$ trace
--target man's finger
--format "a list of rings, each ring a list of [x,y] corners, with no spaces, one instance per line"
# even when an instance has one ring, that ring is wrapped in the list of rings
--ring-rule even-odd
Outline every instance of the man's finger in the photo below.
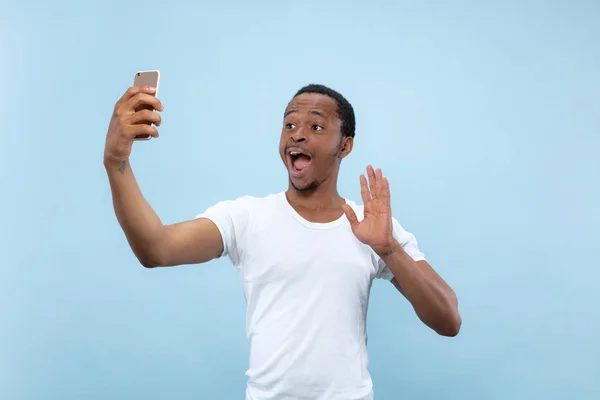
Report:
[[[369,179],[369,186],[370,190],[371,198],[376,198],[376,181],[375,172],[372,166],[368,164],[367,168],[367,172]]]
[[[373,198],[381,198],[382,194],[382,180],[383,178],[381,169],[378,168],[375,172],[375,190],[376,194]]]
[[[163,107],[159,99],[152,95],[145,93],[140,92],[128,100],[122,107],[126,111],[134,111],[144,106],[148,106],[155,110],[162,111]]]
[[[124,134],[131,138],[138,136],[144,136],[149,135],[154,138],[158,138],[159,136],[158,130],[154,126],[145,124],[138,124],[134,125],[129,125],[123,128]]]
[[[140,93],[145,93],[150,95],[154,95],[156,93],[156,89],[154,87],[146,86],[133,86],[129,88],[117,102],[115,106],[115,110],[120,108],[129,100],[136,95]]]
[[[135,113],[125,118],[124,121],[125,123],[130,124],[151,123],[159,127],[161,123],[161,116],[157,113],[153,111],[145,109],[147,110],[142,110]]]
[[[363,201],[363,205],[366,205],[371,199],[371,197],[367,183],[366,177],[362,174],[360,176],[361,196]]]
[[[359,222],[355,213],[353,209],[349,205],[345,204],[343,205],[342,206],[343,210],[352,228],[356,227],[359,223]]]
[[[390,206],[391,204],[391,194],[390,190],[389,183],[386,177],[385,176],[382,180],[381,187],[381,199],[386,206]]]

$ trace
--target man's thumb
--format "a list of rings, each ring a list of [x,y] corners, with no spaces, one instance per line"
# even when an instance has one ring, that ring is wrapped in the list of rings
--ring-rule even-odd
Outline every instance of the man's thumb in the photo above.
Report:
[[[358,223],[359,225],[359,222],[355,213],[353,209],[349,205],[345,204],[342,207],[345,214],[353,229]]]

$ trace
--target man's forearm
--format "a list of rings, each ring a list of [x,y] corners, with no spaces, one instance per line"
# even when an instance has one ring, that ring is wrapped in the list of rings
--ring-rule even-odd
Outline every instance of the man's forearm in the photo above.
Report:
[[[455,336],[460,326],[460,318],[458,311],[456,298],[452,290],[418,265],[404,250],[399,242],[395,240],[392,249],[380,256],[393,274],[403,293],[410,302],[419,318],[429,327],[444,336]]]
[[[114,209],[118,220],[134,253],[143,265],[147,267],[158,265],[161,260],[160,250],[158,246],[164,234],[164,227],[160,219],[144,197],[138,185],[128,162],[114,163],[104,161],[111,187]]]

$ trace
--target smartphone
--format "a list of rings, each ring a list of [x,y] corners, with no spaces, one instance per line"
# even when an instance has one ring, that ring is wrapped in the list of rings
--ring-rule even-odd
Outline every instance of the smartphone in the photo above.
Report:
[[[148,71],[142,71],[136,72],[134,80],[134,86],[151,86],[157,88],[153,96],[158,96],[159,87],[160,79],[160,72],[157,70],[150,70]],[[147,140],[151,139],[151,135],[137,135],[134,140]],[[154,109],[150,106],[145,105],[137,108],[136,111],[147,109],[154,111]]]

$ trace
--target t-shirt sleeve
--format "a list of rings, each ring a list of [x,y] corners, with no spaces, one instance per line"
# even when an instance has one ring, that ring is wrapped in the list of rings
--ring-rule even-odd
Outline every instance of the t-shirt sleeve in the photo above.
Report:
[[[222,238],[224,251],[219,257],[228,256],[235,267],[239,267],[243,251],[243,235],[247,230],[249,225],[250,215],[252,208],[252,198],[248,196],[244,196],[234,200],[230,200],[222,201],[208,208],[203,212],[197,215],[196,218],[206,218],[212,221],[218,229]]]
[[[412,257],[416,261],[422,261],[426,259],[423,253],[419,250],[417,241],[414,235],[403,228],[395,218],[393,218],[393,236],[402,246],[406,253]],[[378,257],[378,267],[379,265],[378,273],[376,277],[380,279],[390,280],[393,278],[393,274],[389,269],[383,260]]]

